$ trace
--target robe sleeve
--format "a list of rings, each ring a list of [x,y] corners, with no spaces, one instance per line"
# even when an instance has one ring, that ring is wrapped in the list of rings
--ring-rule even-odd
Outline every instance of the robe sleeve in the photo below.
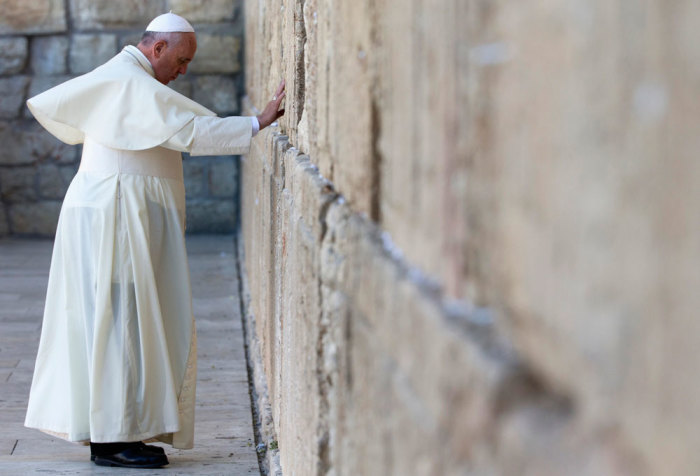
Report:
[[[178,132],[162,144],[163,147],[189,153],[194,156],[209,155],[226,155],[247,154],[249,150],[254,128],[251,118],[247,117],[232,116],[223,118],[206,116],[197,116]]]

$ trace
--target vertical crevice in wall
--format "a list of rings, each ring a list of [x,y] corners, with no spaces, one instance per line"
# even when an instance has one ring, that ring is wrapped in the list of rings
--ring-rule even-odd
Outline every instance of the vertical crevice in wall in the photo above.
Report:
[[[371,104],[371,164],[372,168],[371,177],[371,192],[370,209],[371,219],[376,223],[381,223],[381,198],[382,182],[381,178],[382,168],[382,156],[379,147],[379,139],[381,128],[381,119],[377,99],[373,96]]]
[[[370,31],[370,45],[375,66],[371,70],[373,71],[371,89],[370,119],[371,147],[371,177],[370,218],[376,223],[381,223],[382,165],[382,156],[379,143],[381,131],[381,110],[379,101],[381,96],[380,90],[381,88],[377,64],[381,60],[380,53],[382,51],[380,35],[380,29],[377,23],[380,16],[376,6],[374,2],[369,2],[370,17],[372,18],[372,23]]]
[[[316,471],[319,476],[331,473],[332,466],[331,449],[332,444],[330,435],[331,419],[331,403],[329,397],[333,383],[332,379],[333,369],[329,367],[328,363],[331,359],[329,355],[329,347],[333,345],[333,335],[334,317],[333,312],[329,312],[326,297],[327,293],[333,292],[324,285],[323,257],[321,256],[319,266],[318,288],[319,308],[319,331],[317,345],[317,380],[319,391],[319,410],[318,447],[319,457]],[[323,186],[322,192],[326,198],[321,204],[319,212],[319,220],[322,225],[319,241],[320,249],[323,250],[326,245],[327,225],[327,216],[331,205],[338,199],[338,195],[329,183]]]
[[[304,108],[305,98],[305,46],[307,39],[304,17],[304,8],[305,0],[301,0],[297,3],[294,15],[295,25],[295,83],[294,100],[296,109],[295,128],[297,128],[301,120]]]

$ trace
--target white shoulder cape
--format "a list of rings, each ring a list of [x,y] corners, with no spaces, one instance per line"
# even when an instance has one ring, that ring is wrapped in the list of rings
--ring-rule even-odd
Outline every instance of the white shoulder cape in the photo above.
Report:
[[[88,73],[61,84],[28,100],[27,105],[39,123],[60,140],[69,144],[83,143],[86,136],[103,145],[114,149],[143,150],[158,146],[173,136],[197,116],[217,116],[213,112],[157,81],[139,64],[137,59],[125,49],[105,64]]]

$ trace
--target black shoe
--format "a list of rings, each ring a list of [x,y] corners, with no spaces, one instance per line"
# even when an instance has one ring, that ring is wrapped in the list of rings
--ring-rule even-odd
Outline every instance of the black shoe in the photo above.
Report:
[[[105,466],[135,468],[158,468],[166,465],[170,462],[164,454],[156,454],[134,445],[118,453],[107,455],[96,455],[94,459],[95,464],[101,466]]]
[[[138,442],[138,447],[145,450],[149,451],[153,453],[161,455],[165,455],[165,451],[163,447],[152,445],[148,445],[142,442]]]
[[[165,451],[163,447],[152,445],[148,445],[142,442],[136,442],[132,444],[137,448],[141,449],[145,451],[149,451],[157,455],[165,455]],[[92,453],[90,457],[91,461],[95,462],[96,454]]]

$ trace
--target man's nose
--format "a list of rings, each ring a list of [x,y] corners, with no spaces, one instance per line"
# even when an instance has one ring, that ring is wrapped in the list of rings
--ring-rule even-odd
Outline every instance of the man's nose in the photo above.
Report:
[[[188,65],[183,65],[178,69],[178,73],[182,75],[186,74],[187,68]]]

